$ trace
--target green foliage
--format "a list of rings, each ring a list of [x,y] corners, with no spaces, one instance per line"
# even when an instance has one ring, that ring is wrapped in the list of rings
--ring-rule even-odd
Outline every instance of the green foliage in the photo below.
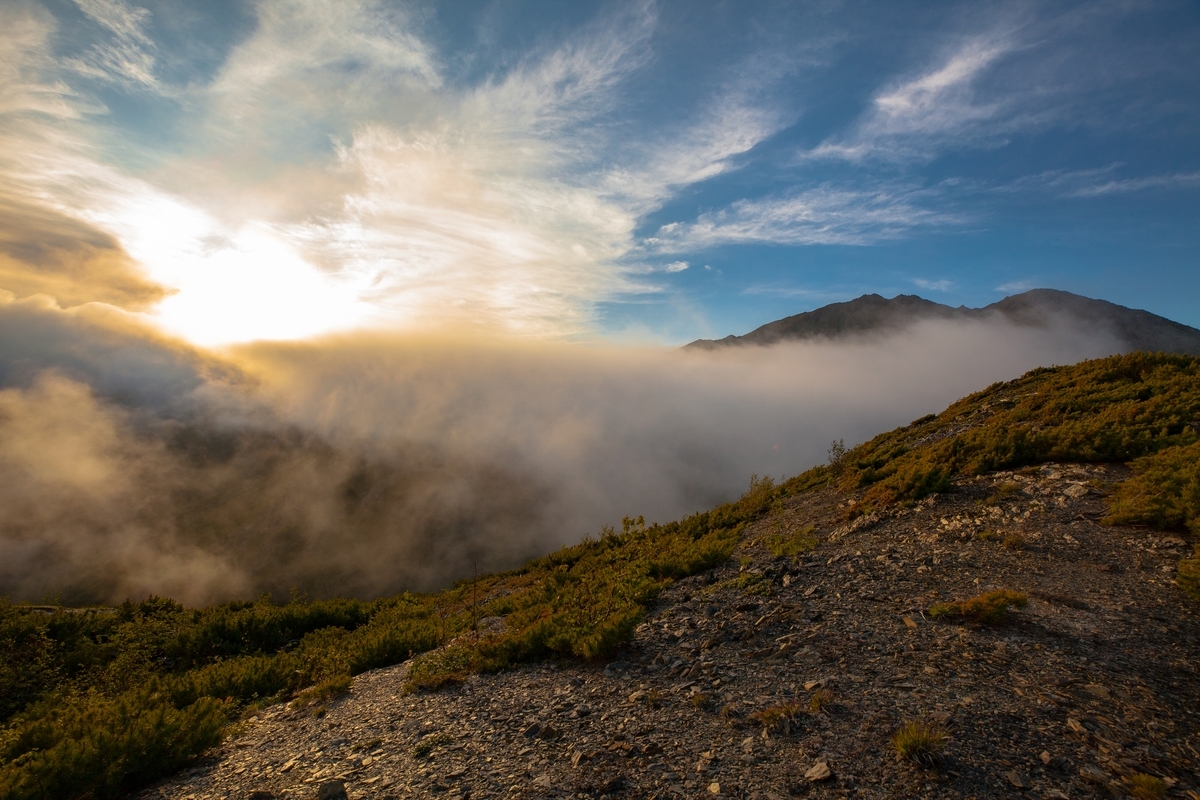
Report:
[[[1010,607],[1024,608],[1028,602],[1028,597],[1024,594],[1009,590],[996,590],[962,601],[935,604],[927,612],[932,619],[960,617],[983,624],[995,624],[1004,620]]]
[[[265,599],[192,610],[164,598],[153,598],[112,609],[69,609],[0,604],[0,711],[6,726],[0,737],[0,799],[117,798],[184,765],[219,739],[225,726],[244,710],[299,695],[303,702],[323,703],[348,690],[351,676],[418,656],[409,673],[409,689],[433,690],[462,680],[473,671],[506,669],[524,661],[560,657],[591,658],[604,656],[629,639],[653,598],[670,582],[714,567],[730,557],[746,523],[765,513],[784,492],[768,478],[753,478],[747,495],[737,501],[669,524],[646,526],[642,518],[625,518],[620,534],[607,528],[600,537],[553,553],[509,574],[481,576],[434,595],[405,594],[372,602],[338,599],[276,605]],[[472,624],[481,617],[503,617],[500,633],[475,633]]]
[[[815,527],[810,525],[787,534],[772,534],[767,536],[764,543],[768,551],[775,557],[792,557],[813,550],[819,544],[819,540],[814,534]]]
[[[1200,441],[1195,421],[1200,418],[1200,359],[1162,354],[1136,353],[1085,362],[1069,367],[1037,369],[1016,380],[996,385],[958,401],[934,419],[885,433],[843,454],[839,482],[844,488],[867,487],[867,501],[890,502],[916,500],[930,493],[945,491],[953,478],[1051,461],[1074,462],[1120,462],[1149,456],[1173,448],[1188,448]],[[829,468],[823,467],[792,480],[802,483],[831,478]]]
[[[1195,600],[1200,601],[1200,546],[1196,546],[1194,557],[1181,560],[1177,570],[1176,583]]]
[[[1120,485],[1111,500],[1109,513],[1104,521],[1113,524],[1145,524],[1164,529],[1188,529],[1200,536],[1200,442],[1186,446],[1170,447],[1152,455],[1139,458],[1131,464],[1135,475]]]

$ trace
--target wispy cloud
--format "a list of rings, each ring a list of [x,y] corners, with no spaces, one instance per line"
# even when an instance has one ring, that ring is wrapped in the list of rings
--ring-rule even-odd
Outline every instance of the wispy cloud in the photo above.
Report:
[[[946,279],[934,280],[930,280],[918,278],[913,278],[911,282],[921,288],[932,291],[945,292],[950,290],[954,285],[954,281]]]
[[[870,108],[849,134],[827,140],[804,156],[810,158],[839,158],[857,160],[869,157],[910,157],[928,154],[947,141],[995,135],[997,118],[1007,105],[1002,98],[981,99],[975,82],[1015,47],[1003,37],[984,36],[971,39],[956,49],[933,69],[885,88],[873,98]]]
[[[160,84],[154,73],[155,64],[154,43],[144,30],[151,13],[146,9],[132,6],[122,0],[74,0],[81,11],[111,34],[110,39],[93,45],[82,56],[67,58],[64,62],[69,68],[82,75],[122,85],[127,88],[160,89]]]
[[[1173,189],[1182,189],[1200,187],[1200,171],[1195,171],[1108,181],[1080,187],[1069,193],[1075,197],[1091,197],[1139,191],[1158,188]]]
[[[924,190],[904,186],[859,190],[843,189],[828,184],[787,197],[739,201],[722,210],[702,214],[692,223],[677,222],[666,225],[646,241],[649,247],[662,252],[684,252],[730,243],[766,243],[800,245],[825,244],[861,245],[899,237],[918,227],[934,227],[961,224],[965,218],[953,212],[934,210],[921,203],[930,197]]]

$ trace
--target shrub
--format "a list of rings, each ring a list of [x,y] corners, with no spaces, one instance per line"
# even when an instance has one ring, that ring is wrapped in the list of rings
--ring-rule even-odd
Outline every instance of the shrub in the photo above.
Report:
[[[928,609],[929,616],[935,619],[960,617],[983,624],[995,624],[1004,620],[1010,606],[1024,608],[1028,602],[1027,595],[1009,590],[996,590],[966,600],[936,604]]]
[[[1200,535],[1200,442],[1187,446],[1172,447],[1155,454],[1138,459],[1131,464],[1135,475],[1120,485],[1111,499],[1109,512],[1104,521],[1110,524],[1145,524],[1164,529],[1177,529],[1190,528],[1193,533]]]
[[[1166,782],[1159,778],[1145,773],[1135,772],[1129,778],[1131,795],[1138,800],[1161,800],[1166,796],[1167,788]]]
[[[810,696],[809,701],[809,712],[815,714],[825,712],[834,699],[834,694],[832,690],[825,687],[816,689]]]
[[[945,729],[941,725],[923,720],[907,722],[893,736],[891,740],[892,746],[900,756],[926,766],[931,766],[937,762],[944,748],[946,737]]]
[[[766,537],[765,544],[768,551],[776,558],[795,556],[815,549],[820,540],[813,534],[815,527],[810,525],[787,534],[772,534]]]
[[[761,724],[765,730],[775,733],[789,734],[793,721],[801,714],[802,708],[801,703],[790,701],[772,706],[753,714],[752,719]]]
[[[1200,601],[1200,546],[1196,546],[1193,558],[1181,560],[1177,570],[1176,583],[1188,594],[1193,598]]]

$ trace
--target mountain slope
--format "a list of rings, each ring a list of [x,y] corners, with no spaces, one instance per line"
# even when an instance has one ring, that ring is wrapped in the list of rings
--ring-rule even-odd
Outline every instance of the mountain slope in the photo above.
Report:
[[[466,580],[443,592],[360,601],[234,603],[192,611],[162,599],[91,611],[0,604],[0,686],[6,724],[0,742],[0,799],[119,798],[187,765],[243,720],[246,732],[145,797],[312,796],[319,781],[348,780],[355,797],[577,793],[636,797],[703,792],[750,797],[811,791],[817,797],[1006,796],[1011,787],[1034,787],[1045,797],[1077,796],[1099,785],[1119,794],[1135,780],[1171,780],[1179,792],[1200,792],[1194,758],[1200,685],[1193,661],[1200,638],[1200,562],[1189,553],[1183,530],[1200,531],[1200,358],[1134,354],[1030,373],[958,401],[942,413],[880,435],[783,484],[757,479],[741,500],[662,526],[637,519],[507,573]],[[889,738],[914,720],[952,733],[938,772],[896,760]],[[1025,607],[1005,616],[1003,602]]]
[[[931,320],[981,320],[1000,319],[1024,327],[1047,328],[1056,323],[1067,322],[1086,331],[1113,335],[1124,344],[1124,351],[1167,352],[1200,356],[1200,330],[1142,311],[1057,290],[1037,289],[1011,296],[983,308],[951,307],[908,294],[886,299],[876,294],[865,295],[854,300],[830,305],[768,323],[742,336],[729,336],[719,340],[695,340],[684,349],[714,350],[731,346],[776,344],[780,342],[816,339],[840,339],[894,333],[921,322]]]

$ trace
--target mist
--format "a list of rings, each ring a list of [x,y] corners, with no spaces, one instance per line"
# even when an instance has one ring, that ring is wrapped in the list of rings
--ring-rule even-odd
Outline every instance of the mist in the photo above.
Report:
[[[1063,321],[1046,328],[1017,327],[1002,320],[922,323],[886,338],[811,342],[697,353],[648,347],[558,345],[437,335],[354,334],[294,343],[259,343],[211,353],[162,336],[134,317],[94,305],[65,311],[47,300],[0,303],[0,594],[19,599],[105,604],[157,594],[196,604],[262,594],[369,597],[444,586],[473,572],[507,569],[636,514],[662,523],[739,496],[753,473],[784,479],[824,460],[831,439],[855,443],[947,405],[959,397],[1041,365],[1070,363],[1123,350],[1117,338]]]

